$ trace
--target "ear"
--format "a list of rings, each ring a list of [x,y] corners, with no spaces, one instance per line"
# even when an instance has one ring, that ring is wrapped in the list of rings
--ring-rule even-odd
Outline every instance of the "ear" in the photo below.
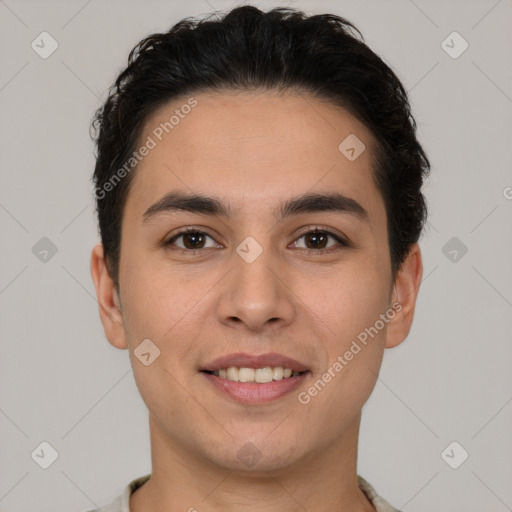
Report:
[[[420,248],[418,244],[414,244],[410,249],[406,258],[397,274],[395,281],[395,285],[392,297],[392,306],[395,311],[395,315],[388,324],[386,336],[386,348],[392,348],[398,345],[404,341],[409,333],[413,319],[415,307],[423,272],[423,268]]]
[[[100,315],[106,337],[113,346],[120,349],[126,349],[127,345],[120,302],[114,282],[108,271],[106,263],[102,244],[98,244],[94,248],[91,255],[91,273],[95,286]]]

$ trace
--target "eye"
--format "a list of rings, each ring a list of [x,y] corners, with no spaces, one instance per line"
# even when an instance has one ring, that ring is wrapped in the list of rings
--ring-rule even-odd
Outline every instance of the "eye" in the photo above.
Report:
[[[191,251],[205,248],[205,244],[206,238],[214,239],[206,233],[193,228],[187,228],[182,230],[175,235],[164,244],[167,245],[175,245],[176,240],[182,238],[184,245],[177,245],[178,248],[185,250]],[[209,247],[216,247],[215,243],[214,245]]]
[[[306,232],[299,236],[298,240],[299,240],[304,238],[306,246],[304,247],[298,247],[298,242],[294,242],[296,248],[303,248],[312,250],[316,253],[321,254],[333,251],[325,249],[330,249],[337,244],[336,243],[326,246],[329,238],[332,239],[340,245],[347,247],[349,246],[348,242],[339,236],[327,230],[317,227]]]
[[[322,254],[332,252],[331,248],[337,244],[325,245],[330,238],[342,246],[349,247],[349,243],[341,237],[325,229],[318,227],[313,228],[315,229],[307,231],[300,235],[292,245],[296,248],[303,249],[307,249],[317,254]],[[163,244],[166,246],[176,246],[177,248],[187,252],[209,248],[214,248],[218,246],[212,237],[206,233],[195,228],[189,227],[180,231]],[[297,246],[299,239],[305,239],[306,245],[303,247]],[[205,244],[208,238],[214,242],[213,245],[207,246]],[[182,239],[182,245],[176,243],[178,239]]]

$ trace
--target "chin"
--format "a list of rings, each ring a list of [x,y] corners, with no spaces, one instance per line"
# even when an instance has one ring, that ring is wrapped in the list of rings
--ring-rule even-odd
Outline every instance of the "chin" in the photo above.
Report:
[[[304,448],[304,443],[299,447],[284,438],[277,444],[275,440],[269,441],[267,432],[260,436],[247,437],[243,439],[232,440],[229,447],[229,452],[224,454],[224,456],[217,454],[213,457],[219,465],[226,469],[250,476],[263,476],[268,477],[268,472],[272,472],[282,470],[299,463],[299,461],[302,457]]]

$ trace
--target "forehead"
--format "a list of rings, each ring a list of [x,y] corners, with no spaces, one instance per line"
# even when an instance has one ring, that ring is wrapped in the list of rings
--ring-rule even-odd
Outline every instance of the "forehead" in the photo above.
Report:
[[[344,109],[304,94],[278,94],[260,91],[235,93],[227,91],[202,93],[174,100],[159,109],[147,119],[139,140],[140,146],[151,140],[152,148],[137,166],[127,202],[135,204],[139,210],[165,193],[178,189],[224,197],[234,212],[247,207],[258,208],[314,189],[335,190],[366,203],[382,201],[375,186],[372,169],[374,140],[367,128]],[[364,148],[360,155],[353,159],[355,151],[359,152]]]

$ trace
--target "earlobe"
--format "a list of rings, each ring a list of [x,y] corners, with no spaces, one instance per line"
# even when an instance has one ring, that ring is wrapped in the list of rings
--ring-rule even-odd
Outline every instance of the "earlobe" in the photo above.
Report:
[[[126,349],[127,345],[120,302],[114,282],[108,271],[106,263],[102,244],[98,244],[93,249],[91,256],[91,274],[95,286],[101,321],[104,329],[105,335],[109,342],[114,346],[121,349]]]
[[[417,243],[411,246],[408,254],[396,276],[392,300],[392,304],[398,301],[399,307],[395,308],[396,313],[394,317],[388,325],[386,336],[386,348],[391,348],[396,346],[403,342],[409,333],[412,324],[416,302],[423,272],[423,268],[420,248]]]

